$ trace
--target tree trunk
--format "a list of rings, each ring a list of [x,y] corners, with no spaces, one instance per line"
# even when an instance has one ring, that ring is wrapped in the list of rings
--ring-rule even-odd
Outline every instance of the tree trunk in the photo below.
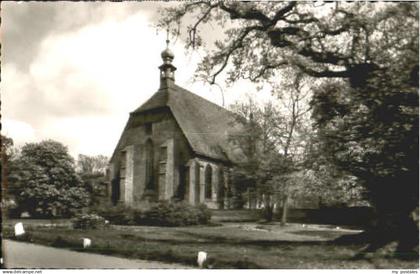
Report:
[[[281,225],[285,225],[287,222],[288,205],[288,195],[285,195],[283,201],[282,214]]]
[[[418,220],[414,220],[410,215],[408,216],[404,216],[400,225],[402,229],[399,230],[399,234],[397,234],[398,238],[398,245],[395,251],[395,256],[403,258],[412,258],[410,257],[418,258],[418,249],[415,251],[419,244],[419,233]]]
[[[267,194],[265,194],[264,200],[264,204],[265,218],[267,222],[271,222],[273,218],[273,204],[271,203],[270,196]]]
[[[366,232],[366,237],[362,235],[362,240],[366,239],[368,246],[361,250],[355,257],[358,258],[364,258],[371,255],[380,250],[387,256],[394,256],[403,259],[418,259],[418,251],[419,237],[418,223],[408,216],[400,213],[392,212],[394,213],[381,213],[375,226]],[[387,248],[387,246],[392,243],[396,243],[397,244],[396,248]]]
[[[373,253],[393,242],[398,244],[395,250],[386,250],[386,252],[393,252],[395,256],[402,258],[407,258],[418,257],[419,232],[418,221],[418,180],[409,182],[411,178],[400,178],[401,182],[406,182],[405,187],[393,180],[390,180],[370,189],[376,211],[376,222],[368,233],[369,235],[369,246],[361,252],[366,253]]]

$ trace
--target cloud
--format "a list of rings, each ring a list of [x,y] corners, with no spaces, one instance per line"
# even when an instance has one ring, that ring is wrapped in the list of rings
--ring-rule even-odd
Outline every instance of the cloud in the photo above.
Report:
[[[111,9],[102,8],[99,16],[96,11],[94,18],[103,18],[103,20],[84,25],[78,28],[72,27],[64,31],[44,31],[44,37],[33,44],[39,49],[29,62],[27,69],[23,69],[18,60],[6,61],[2,67],[3,115],[9,122],[4,124],[5,131],[19,143],[52,138],[68,145],[72,154],[111,153],[117,142],[122,129],[128,117],[128,113],[136,108],[149,98],[158,89],[159,81],[158,67],[161,63],[160,53],[164,48],[165,34],[157,34],[149,17],[150,13],[142,11],[123,16],[122,8],[119,16],[107,16]],[[189,68],[180,70],[177,78],[182,84],[191,78],[198,57],[193,55],[185,59],[180,57],[184,54],[183,45],[179,44],[172,48],[177,55],[176,62],[180,67]],[[35,130],[29,132],[29,127]],[[28,14],[24,10],[21,14]]]
[[[78,29],[88,24],[94,24],[110,18],[117,20],[122,19],[129,15],[139,12],[146,14],[152,18],[155,12],[157,4],[143,3],[115,3],[81,2],[73,3],[59,1],[55,2],[1,2],[2,14],[2,44],[3,62],[8,63],[13,62],[21,70],[26,71],[39,50],[39,44],[47,35],[71,31]]]

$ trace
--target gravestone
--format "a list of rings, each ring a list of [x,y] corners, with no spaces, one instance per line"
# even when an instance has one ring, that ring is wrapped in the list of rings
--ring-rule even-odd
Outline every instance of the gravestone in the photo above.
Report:
[[[87,238],[83,238],[83,248],[87,248],[91,246],[91,239]]]
[[[23,225],[20,221],[19,223],[16,223],[15,226],[15,236],[20,236],[24,234],[25,234],[25,229],[24,231]]]
[[[203,251],[199,251],[198,253],[197,262],[199,267],[202,268],[204,267],[205,262],[207,258],[207,253]]]

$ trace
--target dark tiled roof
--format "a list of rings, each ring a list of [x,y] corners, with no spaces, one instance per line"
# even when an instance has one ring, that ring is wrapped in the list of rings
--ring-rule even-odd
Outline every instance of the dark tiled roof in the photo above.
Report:
[[[235,130],[235,119],[233,113],[189,91],[174,84],[170,84],[168,87],[162,88],[157,92],[146,102],[132,113],[135,114],[162,107],[169,107],[194,152],[199,155],[219,160],[228,161],[235,161],[235,155],[228,142],[228,134]]]

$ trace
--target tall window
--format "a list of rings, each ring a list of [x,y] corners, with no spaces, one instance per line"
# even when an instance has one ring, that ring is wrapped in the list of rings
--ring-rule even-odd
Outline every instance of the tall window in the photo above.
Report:
[[[207,165],[205,169],[205,198],[207,199],[211,199],[212,197],[212,167],[209,165]]]
[[[190,188],[189,181],[190,181],[189,170],[190,170],[189,166],[181,166],[179,167],[180,173],[179,175],[180,179],[180,183],[178,189],[177,195],[180,199],[184,200],[188,200],[189,198],[188,196]]]
[[[121,184],[125,185],[126,167],[126,151],[121,151],[120,154],[120,170],[119,172],[120,176],[120,180]]]
[[[117,178],[113,178],[111,182],[111,189],[112,193],[111,194],[111,198],[113,205],[116,205],[120,199],[120,181],[119,174],[115,177]]]
[[[166,146],[162,146],[161,148],[160,146],[159,157],[159,184],[163,186],[165,185],[166,177],[166,168],[167,152],[167,148]]]
[[[154,168],[153,169],[154,156],[153,142],[149,139],[146,143],[145,152],[146,150],[146,189],[154,190],[155,189],[153,172]]]

